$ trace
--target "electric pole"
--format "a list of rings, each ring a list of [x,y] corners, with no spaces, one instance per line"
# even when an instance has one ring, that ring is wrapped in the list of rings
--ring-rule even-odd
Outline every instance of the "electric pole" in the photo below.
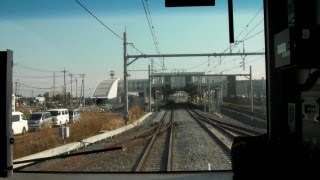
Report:
[[[70,107],[72,107],[72,102],[73,98],[72,93],[72,87],[73,79],[72,81],[73,75],[74,74],[69,74],[69,75],[71,78],[71,86],[70,99]]]
[[[67,99],[66,86],[66,82],[65,73],[67,72],[64,68],[64,71],[62,71],[64,74],[64,102],[66,108],[67,106]]]
[[[149,84],[149,96],[148,101],[149,99],[148,104],[149,112],[151,112],[151,90],[152,86],[151,73],[151,68],[149,64],[148,66],[148,70]]]
[[[51,97],[54,97],[55,93],[55,72],[53,72],[53,96]]]
[[[253,106],[254,101],[253,92],[252,76],[252,68],[250,65],[250,87],[251,101],[251,111],[253,112],[254,111]]]
[[[72,88],[73,78],[73,74],[69,74],[69,75],[71,79],[71,91],[70,95],[72,96],[73,92]]]
[[[15,96],[17,96],[17,86],[18,82],[16,80],[15,85]]]
[[[85,102],[84,91],[84,78],[85,74],[80,74],[80,76],[82,79],[81,87],[80,96],[80,102],[82,102],[83,108],[85,106]]]
[[[124,53],[123,51],[124,55],[124,104],[125,102],[124,111],[124,118],[125,124],[127,124],[129,119],[128,104],[128,89],[127,85],[128,87],[127,80],[128,75],[127,68],[127,40],[126,33],[125,31],[123,35],[124,37],[123,39],[124,43],[123,41],[124,49]]]
[[[77,88],[78,90],[77,85],[77,79],[75,79],[76,85],[76,96],[75,97],[77,101]]]
[[[124,32],[123,37],[124,35],[123,42],[124,50],[123,54],[124,58],[124,105],[125,103],[124,108],[124,121],[127,126],[129,118],[128,105],[128,95],[127,78],[128,75],[127,70],[127,59],[128,61],[127,54],[127,41],[126,32]]]

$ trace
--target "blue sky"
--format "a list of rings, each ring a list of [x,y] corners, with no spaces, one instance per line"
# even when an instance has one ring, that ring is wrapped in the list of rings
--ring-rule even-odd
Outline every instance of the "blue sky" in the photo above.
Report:
[[[10,49],[14,51],[14,81],[34,87],[52,87],[53,81],[53,71],[56,75],[56,86],[62,85],[63,81],[62,72],[64,68],[80,80],[78,74],[86,73],[85,84],[86,94],[89,94],[100,80],[109,78],[109,71],[114,70],[117,77],[122,77],[123,67],[123,48],[122,41],[104,27],[79,6],[74,0],[1,0],[0,13],[0,50]],[[148,0],[150,11],[160,50],[163,53],[198,53],[221,52],[228,47],[228,29],[226,0],[216,0],[216,6],[212,7],[190,8],[164,8],[164,0]],[[152,54],[156,53],[142,4],[141,0],[79,0],[103,22],[121,37],[126,28],[129,42],[134,44],[138,49],[147,54]],[[165,58],[165,65],[169,72],[173,69],[183,69],[189,71],[204,71],[212,73],[222,73],[228,74],[239,73],[248,73],[249,65],[253,66],[254,78],[260,78],[264,76],[264,57],[260,56],[246,57],[247,65],[245,72],[239,65],[241,58],[213,58]],[[259,33],[263,28],[263,12],[258,13],[262,6],[262,0],[248,0],[244,2],[240,0],[234,0],[235,36],[239,35],[239,41],[243,37],[253,37],[245,41],[245,52],[264,51],[263,33]],[[147,69],[150,59],[142,59],[130,65],[129,69]],[[42,93],[44,90],[32,88],[20,85],[21,94],[30,95],[31,91]],[[131,78],[146,78],[147,72],[131,72]],[[233,49],[234,53],[242,50],[242,43]],[[134,49],[129,48],[128,54],[138,54]],[[155,59],[156,64],[155,68],[159,69],[159,60]],[[67,81],[71,82],[68,76]]]

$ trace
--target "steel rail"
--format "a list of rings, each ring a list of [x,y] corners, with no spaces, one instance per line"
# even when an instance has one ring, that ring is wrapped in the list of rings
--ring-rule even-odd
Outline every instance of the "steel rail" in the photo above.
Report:
[[[161,128],[164,123],[166,114],[167,114],[167,110],[159,123],[159,125],[156,131],[153,135],[152,138],[149,143],[147,147],[147,148],[143,154],[142,158],[140,159],[138,164],[135,170],[136,172],[138,171],[142,171],[143,166],[145,163],[149,155],[153,145],[156,139],[159,132],[160,132]]]
[[[226,155],[229,160],[231,159],[231,151],[230,147],[227,146],[217,135],[210,131],[208,127],[204,124],[206,123],[204,122],[197,117],[194,112],[189,111],[191,110],[186,109],[186,110],[193,119],[196,120],[201,127],[212,137],[221,148],[222,152]]]
[[[172,154],[173,138],[173,128],[174,112],[174,107],[172,107],[171,115],[170,119],[171,123],[169,124],[171,124],[170,131],[169,143],[168,150],[167,165],[166,169],[167,171],[171,171],[172,167],[171,168],[172,160]]]
[[[225,127],[230,127],[231,130],[231,128],[234,129],[238,129],[242,131],[244,131],[251,134],[256,135],[261,135],[263,132],[260,131],[247,128],[248,127],[239,126],[229,123],[220,121],[215,119],[211,117],[205,117],[211,121],[218,123],[221,125],[223,125]],[[193,111],[197,114],[199,114],[199,115],[204,117],[205,116],[196,111]],[[241,133],[240,131],[236,133]]]

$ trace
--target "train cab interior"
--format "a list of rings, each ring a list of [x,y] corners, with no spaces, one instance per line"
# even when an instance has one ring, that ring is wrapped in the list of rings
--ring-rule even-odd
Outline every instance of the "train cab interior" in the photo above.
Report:
[[[10,134],[9,122],[11,111],[10,99],[12,92],[12,52],[1,52],[0,76],[2,85],[0,97],[1,109],[0,133],[1,139],[0,152],[1,160],[1,177],[17,179],[44,177],[50,179],[74,179],[89,178],[103,179],[114,178],[125,179],[129,178],[138,179],[191,179],[195,178],[200,179],[274,179],[283,177],[287,179],[291,178],[316,179],[320,178],[318,171],[320,159],[320,86],[319,79],[320,75],[319,46],[320,36],[320,0],[311,0],[307,1],[297,0],[263,0],[265,31],[265,44],[267,92],[267,116],[268,122],[266,135],[251,137],[238,137],[234,139],[231,152],[232,160],[232,171],[222,172],[208,172],[204,174],[198,174],[194,172],[182,172],[177,174],[163,173],[150,174],[146,173],[118,173],[93,175],[87,174],[74,174],[70,173],[60,174],[46,174],[42,176],[38,174],[13,172],[12,157],[12,146],[13,140]],[[201,5],[214,2],[213,0],[192,1],[166,0],[167,5],[176,6],[185,6],[184,2],[191,3],[187,5]],[[233,32],[232,25],[229,25],[230,41],[232,41]],[[232,0],[227,1],[232,5]]]

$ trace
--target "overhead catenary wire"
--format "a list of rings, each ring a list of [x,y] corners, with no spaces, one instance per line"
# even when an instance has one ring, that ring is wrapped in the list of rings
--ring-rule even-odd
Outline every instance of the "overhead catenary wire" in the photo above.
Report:
[[[263,32],[265,31],[263,30],[261,30],[256,33],[242,40],[244,41],[248,40],[258,35]]]
[[[148,7],[147,3],[145,4],[144,0],[140,0],[142,1],[142,3],[144,10],[145,14],[148,24],[150,31],[153,41],[157,54],[159,54],[159,49],[157,39],[154,31],[154,27],[152,23],[152,20],[149,8]]]
[[[265,21],[262,19],[248,32],[244,37],[243,37],[241,41],[245,41],[243,40],[251,34],[249,33],[251,33],[263,22]]]
[[[234,66],[230,68],[222,70],[221,72],[224,72],[236,69],[241,68],[239,65],[235,65],[237,66]],[[257,58],[249,60],[246,62],[249,64],[253,62],[261,59],[261,57],[257,57]]]
[[[158,41],[155,31],[154,25],[153,23],[151,14],[148,2],[147,0],[141,0],[144,10],[145,14],[148,24],[152,38],[157,54],[160,54],[160,50]],[[161,62],[162,64],[160,65],[158,65],[164,69],[165,67],[164,62],[164,58],[162,58],[162,62]],[[158,59],[161,61],[161,58]]]
[[[242,34],[243,33],[248,29],[251,24],[258,16],[261,12],[262,12],[263,8],[260,8],[258,11],[249,21],[244,27],[238,35],[237,35],[235,39],[238,40],[239,38]],[[235,46],[239,44],[239,41],[236,41],[230,48],[230,46],[221,52],[225,52],[229,50],[234,48]],[[245,38],[240,38],[243,39]]]
[[[106,28],[112,33],[116,36],[121,40],[123,41],[123,38],[115,32],[105,24],[94,14],[87,8],[83,4],[78,1],[80,0],[74,0],[86,11],[94,18],[102,25]]]
[[[260,13],[262,12],[263,8],[261,8],[254,16],[247,24],[243,29],[236,37],[235,39],[238,39],[242,34],[249,26]]]
[[[232,44],[232,46],[230,46],[221,52],[223,53],[227,51],[231,50],[238,45],[238,44],[243,43],[248,40],[264,32],[264,30],[260,30],[260,31],[250,36],[249,36],[263,21],[263,19],[258,22],[252,29],[248,31],[248,33],[239,40],[237,41],[242,34],[250,27],[253,22],[258,16],[261,12],[262,12],[263,8],[260,8],[256,14],[255,12],[255,14],[245,26],[241,31],[236,37],[235,39],[236,39],[235,43]],[[207,71],[208,72],[212,72],[210,71],[214,70],[212,69],[217,67],[214,67]],[[208,68],[207,66],[206,71]]]

